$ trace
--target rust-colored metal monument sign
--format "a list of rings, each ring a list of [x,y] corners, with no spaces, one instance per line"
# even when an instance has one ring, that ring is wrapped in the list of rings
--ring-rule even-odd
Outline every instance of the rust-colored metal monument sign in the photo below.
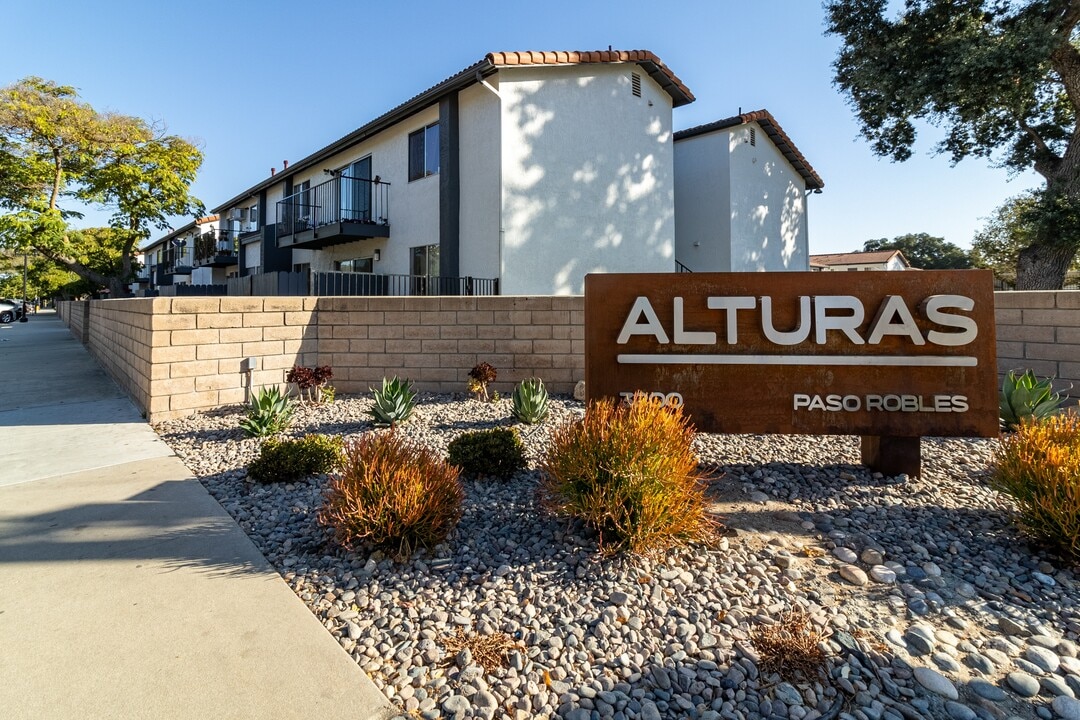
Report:
[[[672,403],[681,403],[700,431],[727,433],[852,434],[864,436],[864,461],[917,473],[919,436],[996,436],[998,415],[993,286],[991,271],[894,272],[590,274],[585,281],[586,389],[589,399],[626,396],[636,391],[661,394]],[[891,462],[898,450],[909,459]],[[913,439],[916,464],[910,463]]]

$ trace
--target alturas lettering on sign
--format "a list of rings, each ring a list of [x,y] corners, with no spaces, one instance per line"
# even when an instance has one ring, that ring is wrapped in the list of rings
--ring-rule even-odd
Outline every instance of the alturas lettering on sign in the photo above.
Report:
[[[699,429],[718,432],[848,434],[903,437],[934,435],[989,436],[997,433],[996,373],[992,276],[986,271],[927,271],[923,272],[805,273],[731,273],[681,274],[675,283],[671,274],[591,275],[586,278],[586,385],[588,397],[626,397],[640,390],[685,408]]]

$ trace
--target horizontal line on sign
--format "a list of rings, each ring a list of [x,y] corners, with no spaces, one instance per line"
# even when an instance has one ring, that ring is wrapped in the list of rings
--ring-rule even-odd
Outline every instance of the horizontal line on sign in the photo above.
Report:
[[[616,357],[619,364],[647,364],[670,365],[696,364],[729,365],[781,365],[892,366],[917,367],[975,367],[978,363],[977,358],[970,356],[848,356],[826,355],[721,355],[699,354],[621,354]]]

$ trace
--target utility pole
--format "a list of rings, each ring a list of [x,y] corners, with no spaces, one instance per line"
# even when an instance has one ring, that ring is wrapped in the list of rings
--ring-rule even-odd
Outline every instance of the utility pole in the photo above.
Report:
[[[27,305],[27,277],[28,255],[24,251],[23,291],[22,296],[22,313],[20,318],[20,322],[28,322]]]

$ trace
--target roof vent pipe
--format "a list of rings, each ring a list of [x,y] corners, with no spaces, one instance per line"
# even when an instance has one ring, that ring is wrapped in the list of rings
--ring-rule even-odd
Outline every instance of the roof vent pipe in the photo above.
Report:
[[[272,167],[270,171],[271,176],[274,176],[276,172],[276,168]]]
[[[283,160],[283,170],[287,169],[288,167],[288,160]]]

